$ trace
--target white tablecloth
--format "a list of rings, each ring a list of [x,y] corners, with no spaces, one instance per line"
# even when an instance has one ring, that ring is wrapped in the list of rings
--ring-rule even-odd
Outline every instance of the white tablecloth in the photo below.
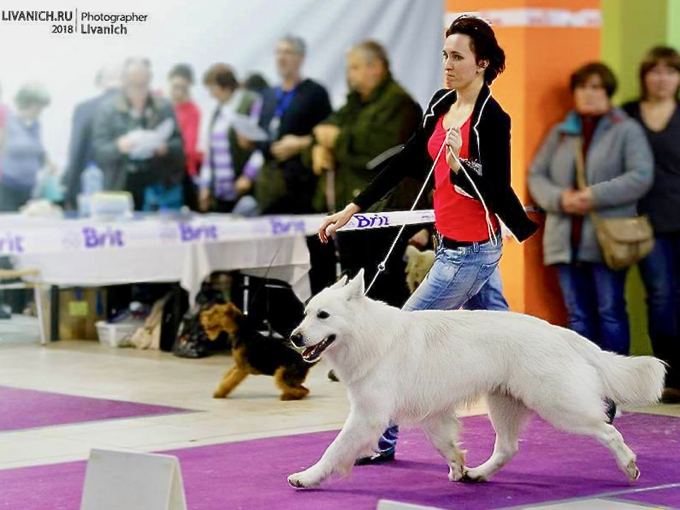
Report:
[[[97,286],[143,282],[178,282],[189,292],[192,302],[202,282],[214,270],[241,270],[247,274],[279,279],[288,282],[301,300],[307,300],[311,295],[308,275],[310,264],[304,228],[283,217],[252,220],[237,220],[225,215],[208,215],[185,219],[150,218],[143,220],[116,222],[96,222],[82,219],[28,218],[17,215],[0,215],[0,252],[10,255],[16,268],[36,268],[40,270],[42,282],[49,285],[70,286]],[[97,245],[93,246],[86,232],[87,228],[109,234]],[[312,223],[319,223],[318,216]]]
[[[206,244],[192,244],[89,252],[28,254],[13,257],[18,268],[38,268],[41,273],[41,279],[45,284],[65,286],[97,286],[143,282],[180,282],[182,287],[188,291],[192,302],[200,287],[201,283],[212,271],[241,269],[247,274],[279,279],[289,283],[299,298],[303,301],[309,298],[311,293],[307,275],[310,268],[309,254],[304,235],[230,241]]]
[[[0,255],[10,255],[18,268],[38,268],[44,284],[94,286],[140,282],[180,282],[193,300],[204,278],[216,270],[242,270],[248,274],[278,279],[288,282],[302,301],[310,296],[308,274],[310,263],[305,236],[315,234],[324,215],[290,216],[267,216],[250,219],[241,219],[226,215],[199,215],[175,217],[154,216],[126,221],[105,222],[88,219],[36,218],[10,214],[0,214]],[[343,230],[368,229],[431,222],[433,218],[432,210],[423,211],[357,214]]]

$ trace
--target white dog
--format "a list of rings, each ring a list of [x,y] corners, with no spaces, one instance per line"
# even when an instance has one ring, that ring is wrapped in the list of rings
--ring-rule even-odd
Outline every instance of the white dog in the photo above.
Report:
[[[657,401],[662,393],[665,370],[664,362],[652,357],[626,357],[603,351],[591,342],[571,331],[530,316],[509,312],[483,311],[404,311],[364,297],[363,271],[347,285],[345,278],[312,299],[306,309],[306,316],[290,337],[296,346],[305,347],[303,358],[313,362],[323,354],[349,390],[350,413],[341,431],[317,463],[308,469],[287,477],[291,486],[300,488],[317,486],[333,473],[348,474],[356,458],[372,448],[390,422],[421,427],[432,444],[448,462],[450,481],[486,481],[513,458],[518,449],[518,432],[534,410],[555,427],[574,433],[593,436],[611,451],[618,465],[632,481],[640,477],[635,456],[614,426],[607,423],[604,399],[609,398],[618,404],[642,405]],[[496,432],[494,451],[487,461],[475,468],[465,467],[465,458],[456,440],[460,426],[454,411],[463,404],[473,402],[486,394],[490,419]]]

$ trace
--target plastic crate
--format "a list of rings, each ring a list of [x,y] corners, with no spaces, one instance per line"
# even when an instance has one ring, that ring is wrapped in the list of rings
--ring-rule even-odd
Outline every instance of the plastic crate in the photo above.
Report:
[[[123,347],[129,345],[129,339],[138,329],[144,325],[144,321],[129,321],[117,323],[109,323],[105,321],[96,321],[96,327],[99,341],[104,344],[114,347]]]

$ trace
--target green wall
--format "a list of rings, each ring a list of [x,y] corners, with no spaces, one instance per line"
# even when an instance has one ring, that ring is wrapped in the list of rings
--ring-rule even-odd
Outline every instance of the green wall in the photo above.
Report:
[[[603,21],[601,34],[602,40],[602,60],[612,67],[619,80],[619,89],[613,100],[619,103],[635,98],[639,92],[637,72],[639,64],[644,54],[653,46],[667,43],[667,36],[671,19],[669,10],[673,10],[673,18],[680,20],[680,0],[601,0],[602,17]],[[677,37],[680,42],[680,32]]]
[[[668,44],[680,50],[680,2],[677,0],[668,0],[667,31],[667,35],[666,40]]]
[[[601,0],[602,18],[601,44],[602,60],[612,67],[619,81],[619,89],[613,100],[618,104],[637,97],[639,93],[638,66],[643,56],[652,47],[659,44],[670,44],[680,49],[680,0]],[[652,353],[651,345],[647,332],[647,326],[644,288],[637,268],[633,268],[629,273],[626,292],[631,326],[631,353],[639,355]]]

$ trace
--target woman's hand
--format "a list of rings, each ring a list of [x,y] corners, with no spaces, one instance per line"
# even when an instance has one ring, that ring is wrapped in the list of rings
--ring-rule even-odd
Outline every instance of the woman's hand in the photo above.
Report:
[[[594,209],[594,199],[592,189],[588,187],[584,189],[576,191],[575,196],[575,203],[578,208],[580,213],[584,215],[588,213]]]
[[[447,163],[452,170],[457,173],[459,169],[459,166],[456,158],[459,158],[459,155],[462,144],[462,139],[459,128],[455,127],[447,131],[446,144],[446,159]],[[452,151],[455,156],[455,158],[451,153]]]
[[[422,249],[426,247],[429,241],[430,237],[429,231],[426,229],[422,229],[410,238],[409,244],[414,246],[420,249]]]
[[[318,144],[328,149],[333,149],[340,133],[340,127],[330,124],[321,124],[316,126],[313,130],[314,136],[316,137]]]
[[[581,216],[585,215],[593,209],[593,196],[592,191],[589,187],[583,190],[577,190],[569,189],[562,192],[561,199],[561,206],[564,212],[568,214]]]
[[[331,169],[334,165],[333,156],[330,150],[321,145],[314,145],[312,149],[312,168],[315,175],[319,176],[325,171]]]
[[[312,140],[310,136],[298,136],[289,134],[284,136],[279,140],[271,144],[271,152],[275,159],[280,162],[287,160],[295,156],[310,145]]]
[[[246,175],[240,175],[235,182],[235,188],[239,196],[242,196],[248,193],[252,189],[253,185],[252,181]]]
[[[211,194],[209,188],[200,188],[199,193],[199,200],[198,198],[199,206],[199,210],[202,212],[208,212],[210,208],[210,204]]]
[[[253,150],[255,146],[253,141],[249,139],[238,133],[236,133],[237,145],[241,148],[245,150]]]
[[[119,152],[123,154],[127,154],[131,153],[134,148],[135,148],[136,144],[130,136],[126,135],[121,135],[116,141],[116,146]]]
[[[325,218],[318,232],[319,239],[323,243],[327,243],[330,237],[334,236],[336,231],[348,223],[352,216],[361,210],[359,206],[353,203],[349,203],[343,210],[336,213]]]

